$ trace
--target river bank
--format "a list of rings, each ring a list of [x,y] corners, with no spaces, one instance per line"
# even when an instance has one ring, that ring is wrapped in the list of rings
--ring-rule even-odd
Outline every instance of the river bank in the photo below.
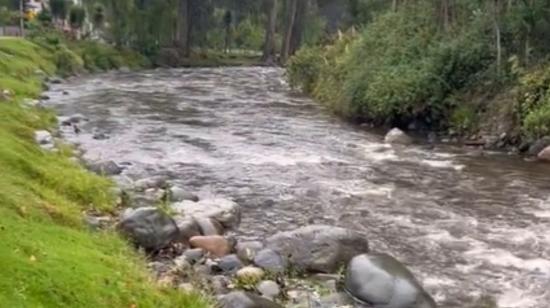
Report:
[[[83,218],[83,212],[110,213],[116,211],[115,197],[112,193],[112,182],[107,179],[88,173],[79,165],[71,161],[72,149],[57,138],[51,140],[51,135],[35,134],[35,131],[55,131],[55,116],[34,99],[41,95],[44,78],[60,72],[56,62],[56,55],[76,55],[76,51],[65,49],[59,53],[28,41],[17,39],[3,39],[0,43],[0,146],[0,166],[2,175],[0,179],[0,237],[3,247],[0,251],[1,272],[0,281],[0,303],[4,306],[28,306],[131,307],[139,303],[145,306],[168,307],[207,307],[207,301],[198,295],[160,287],[152,281],[145,268],[144,258],[135,252],[114,231],[92,232]],[[41,150],[37,143],[55,142],[57,148],[55,152]]]

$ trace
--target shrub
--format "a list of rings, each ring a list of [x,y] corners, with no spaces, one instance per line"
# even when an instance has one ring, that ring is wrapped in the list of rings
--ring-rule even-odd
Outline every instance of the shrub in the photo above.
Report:
[[[84,63],[82,59],[76,54],[65,46],[61,46],[55,53],[54,57],[56,66],[57,66],[57,71],[59,75],[63,76],[67,76],[77,74],[82,72],[84,67]]]

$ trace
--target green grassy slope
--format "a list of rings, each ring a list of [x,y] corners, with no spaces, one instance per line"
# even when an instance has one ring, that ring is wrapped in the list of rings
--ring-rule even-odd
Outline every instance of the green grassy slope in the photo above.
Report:
[[[113,210],[113,199],[109,192],[112,184],[107,180],[89,173],[68,159],[67,151],[52,153],[42,151],[33,143],[33,130],[52,128],[53,116],[46,111],[24,108],[22,102],[24,98],[37,96],[41,91],[40,70],[50,74],[56,70],[51,52],[28,41],[17,39],[1,39],[0,44],[0,89],[7,89],[15,93],[9,101],[0,101],[0,307],[208,307],[206,301],[198,295],[186,294],[176,290],[161,289],[153,283],[145,269],[145,261],[136,253],[114,232],[90,232],[82,221],[83,211],[90,210],[108,212]]]

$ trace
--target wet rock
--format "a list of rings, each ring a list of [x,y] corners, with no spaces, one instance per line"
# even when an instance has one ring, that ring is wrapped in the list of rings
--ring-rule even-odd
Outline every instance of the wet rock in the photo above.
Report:
[[[408,145],[412,143],[412,139],[406,134],[404,132],[397,128],[392,128],[386,135],[384,139],[385,143],[391,144],[395,144]]]
[[[63,90],[62,93],[64,95],[69,95],[69,92],[65,90]]]
[[[150,188],[146,190],[145,191],[142,197],[143,197],[144,201],[145,201],[150,204],[157,204],[165,200],[166,195],[166,191],[164,189],[158,188]]]
[[[255,267],[251,266],[247,266],[237,271],[235,276],[239,281],[244,283],[247,284],[252,284],[254,285],[261,281],[265,275],[265,273],[262,269]]]
[[[550,146],[548,147],[547,147],[539,153],[538,154],[537,156],[538,160],[546,162],[550,162]]]
[[[138,180],[134,183],[134,189],[137,191],[144,191],[151,188],[162,188],[166,187],[167,183],[166,182],[166,178],[162,176],[155,176],[151,177]]]
[[[363,254],[353,258],[350,262],[347,269],[345,280],[345,290],[358,301],[370,304],[376,307],[393,308],[436,308],[435,302],[424,290],[420,284],[409,270],[401,263],[394,258],[386,254],[374,255]]]
[[[35,140],[39,145],[43,145],[50,144],[53,142],[53,137],[50,132],[43,130],[38,130],[40,131],[35,131]]]
[[[273,299],[277,297],[280,293],[281,291],[279,285],[275,282],[271,280],[264,280],[257,285],[256,288],[261,295],[269,299]]]
[[[76,114],[66,117],[61,117],[59,118],[61,125],[68,126],[72,125],[73,124],[78,124],[82,122],[88,121],[88,118],[81,114]]]
[[[132,240],[136,244],[148,250],[158,250],[165,247],[177,237],[178,233],[178,229],[172,218],[162,211],[153,207],[146,207],[148,208],[128,209],[122,215],[118,228],[121,232]]]
[[[258,241],[246,241],[242,242],[238,242],[235,248],[236,249],[236,253],[239,257],[242,260],[248,262],[253,262],[255,256],[256,256],[257,252],[263,249],[264,247],[262,242]]]
[[[212,199],[202,200],[198,202],[186,201],[179,202],[172,205],[172,209],[177,213],[177,216],[201,218],[209,218],[218,222],[226,229],[231,229],[237,227],[241,219],[241,210],[238,204],[230,200],[220,198],[216,199]]]
[[[287,265],[285,260],[280,254],[276,252],[271,249],[264,249],[259,251],[254,258],[254,264],[259,267],[267,271],[276,273],[280,273],[285,271]]]
[[[177,240],[180,242],[188,242],[190,238],[201,235],[199,227],[194,218],[182,217],[173,217],[178,227],[179,231]]]
[[[284,258],[288,259],[289,263],[298,269],[307,271],[331,273],[337,271],[340,266],[344,265],[355,256],[369,251],[368,241],[365,234],[352,230],[336,227],[324,225],[313,225],[300,228],[293,231],[279,233],[266,239],[266,247],[271,249],[278,253]]]
[[[54,77],[52,78],[48,81],[52,84],[59,84],[63,83],[63,80],[61,78],[57,77]]]
[[[189,249],[185,251],[182,255],[189,263],[193,264],[199,262],[204,256],[204,252],[202,249],[198,248],[199,249]]]
[[[169,190],[169,200],[172,202],[179,202],[187,200],[189,201],[198,202],[199,200],[198,196],[188,192],[185,190],[181,188],[176,186],[172,186]]]
[[[50,100],[50,97],[48,96],[49,95],[43,94],[39,96],[39,99],[44,101],[45,100]]]
[[[218,262],[218,266],[221,271],[225,273],[232,273],[242,268],[243,264],[241,260],[239,259],[237,255],[233,254],[222,257]]]
[[[100,175],[108,176],[112,176],[121,174],[123,170],[116,162],[112,161],[103,161],[99,162],[93,162],[88,164],[88,169],[93,172]]]
[[[210,278],[210,285],[214,293],[219,295],[222,294],[227,294],[229,291],[230,280],[225,276],[221,275],[216,275],[211,277]]]
[[[263,297],[250,293],[239,291],[235,291],[221,297],[219,301],[221,308],[283,308],[282,306]]]
[[[195,236],[189,239],[189,243],[192,247],[196,248],[200,248],[216,257],[222,257],[230,253],[232,248],[228,240],[221,236],[217,235],[218,236]]]
[[[97,132],[93,134],[92,138],[95,140],[106,140],[110,138],[108,135],[102,132]]]
[[[203,235],[207,236],[216,235],[222,235],[223,233],[223,228],[220,223],[216,221],[209,218],[196,217],[195,220],[199,228],[200,234]]]
[[[550,136],[546,136],[536,141],[530,146],[528,151],[527,154],[531,156],[536,156],[542,151],[549,146],[550,146]]]

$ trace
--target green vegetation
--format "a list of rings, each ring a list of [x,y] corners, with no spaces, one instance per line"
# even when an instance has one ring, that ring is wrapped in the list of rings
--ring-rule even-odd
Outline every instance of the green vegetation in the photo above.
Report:
[[[92,232],[83,223],[83,212],[110,213],[115,212],[110,180],[88,173],[68,159],[68,151],[53,153],[43,151],[34,143],[34,131],[38,129],[52,129],[54,118],[50,112],[25,106],[24,99],[38,96],[42,89],[41,78],[56,71],[56,61],[61,57],[67,56],[79,58],[79,51],[73,51],[66,46],[61,47],[56,45],[47,48],[26,40],[16,39],[2,39],[0,45],[0,88],[12,92],[8,101],[0,99],[0,201],[0,240],[2,244],[0,251],[0,306],[11,307],[207,307],[207,302],[199,296],[157,286],[149,277],[145,270],[145,260],[129,247],[125,241],[112,231]]]
[[[512,139],[537,138],[550,134],[550,65],[546,62],[550,53],[550,43],[542,38],[550,34],[550,4],[546,1],[494,1],[490,2],[470,1],[386,1],[386,5],[374,0],[355,0],[350,8],[355,25],[346,32],[333,35],[328,42],[306,46],[291,58],[287,68],[291,84],[316,98],[338,114],[354,120],[405,128],[411,123],[420,123],[433,130],[451,131],[465,135],[513,133]],[[508,121],[522,126],[509,132],[479,132],[485,128],[482,123],[490,121],[496,113],[502,113],[511,110]],[[481,102],[472,103],[472,92],[483,98]],[[500,101],[503,96],[512,98],[505,103]]]

